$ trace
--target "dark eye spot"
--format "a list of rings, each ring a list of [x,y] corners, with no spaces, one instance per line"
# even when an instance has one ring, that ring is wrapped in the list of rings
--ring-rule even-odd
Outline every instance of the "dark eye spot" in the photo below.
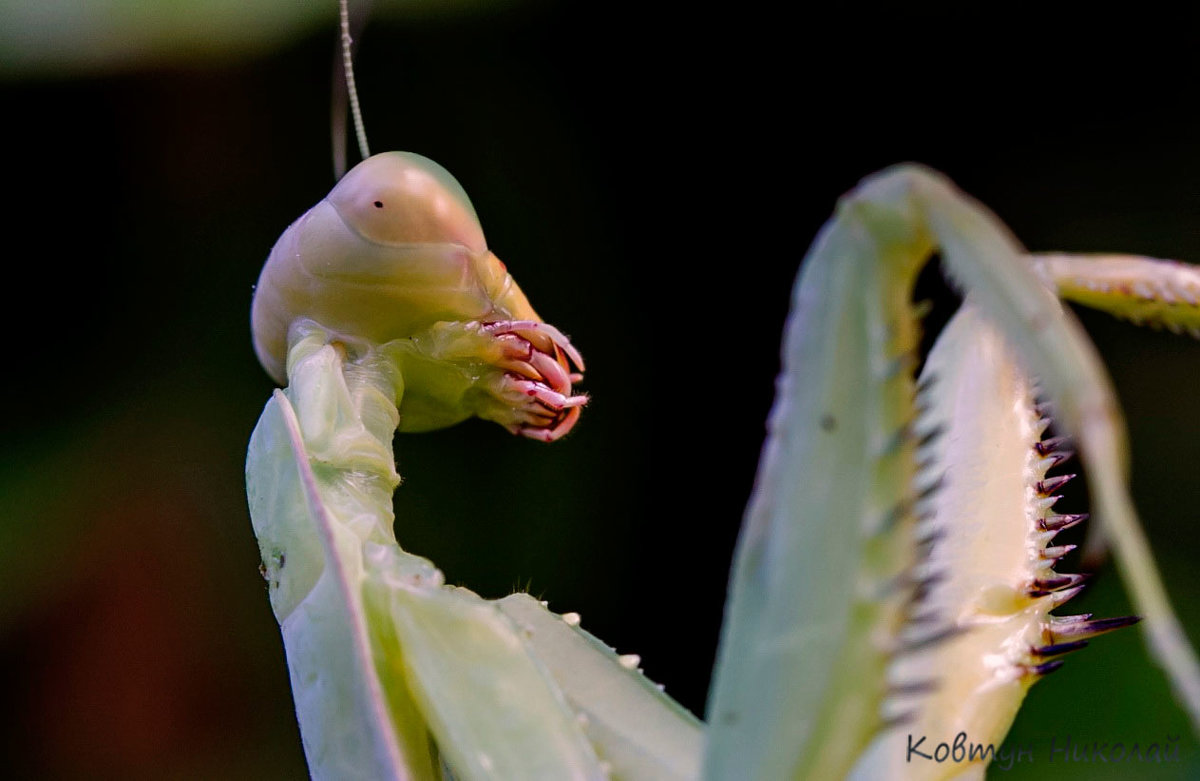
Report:
[[[382,202],[377,200],[378,201],[374,201],[374,206],[377,208],[383,208],[383,204]]]

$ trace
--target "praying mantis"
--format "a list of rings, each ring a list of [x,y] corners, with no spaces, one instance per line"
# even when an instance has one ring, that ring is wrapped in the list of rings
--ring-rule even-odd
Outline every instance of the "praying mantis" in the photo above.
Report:
[[[583,361],[557,330],[539,323],[514,283],[455,260],[447,277],[420,266],[418,279],[486,279],[519,307],[484,306],[484,315],[526,319],[492,322],[431,320],[407,336],[368,307],[320,298],[322,287],[369,285],[390,295],[444,297],[445,288],[398,285],[412,267],[361,266],[326,233],[311,257],[328,264],[308,277],[286,264],[313,265],[286,233],[264,272],[255,304],[257,348],[286,368],[288,391],[276,391],[252,439],[247,469],[251,508],[274,608],[282,626],[305,745],[314,777],[436,777],[443,762],[459,777],[779,778],[899,775],[905,751],[891,744],[897,721],[950,738],[962,731],[980,745],[1000,742],[1027,688],[1085,640],[1131,621],[1050,616],[1079,589],[1079,578],[1053,573],[1053,534],[1081,519],[1052,513],[1059,444],[1040,439],[1048,421],[1034,405],[1033,374],[1090,471],[1094,505],[1112,540],[1153,648],[1194,713],[1198,689],[1194,656],[1166,603],[1125,492],[1120,416],[1094,350],[1050,290],[1134,319],[1195,329],[1200,278],[1191,267],[1134,257],[1025,256],[994,218],[933,172],[910,165],[879,174],[845,197],[802,265],[787,333],[784,368],[756,489],[741,536],[706,728],[637,674],[636,667],[524,594],[492,602],[444,583],[434,564],[401,550],[392,533],[390,495],[397,483],[390,436],[406,415],[417,431],[475,414],[496,419],[518,433],[557,432],[587,399],[548,386],[580,379],[565,367]],[[913,374],[918,315],[907,299],[916,273],[935,247],[968,296],[963,310],[939,337],[919,384]],[[425,172],[447,199],[461,194],[429,160],[392,154],[370,158],[342,180],[372,218],[378,193]],[[278,310],[298,300],[303,311],[287,311],[286,363],[262,307]],[[371,234],[342,206],[350,242]],[[276,279],[282,275],[303,286],[296,294]],[[370,250],[410,244],[369,241]]]
[[[1200,329],[1200,276],[1190,267],[1145,258],[1027,255],[994,216],[930,170],[906,164],[875,175],[845,196],[802,263],[784,341],[784,362],[756,484],[738,545],[706,724],[685,711],[639,673],[635,657],[622,656],[526,594],[491,601],[446,583],[435,564],[400,548],[392,528],[391,496],[398,483],[391,434],[437,428],[477,415],[535,440],[554,441],[571,430],[588,398],[573,391],[584,361],[564,334],[541,320],[487,244],[464,189],[441,167],[414,154],[390,153],[367,158],[279,239],[260,280],[252,310],[256,351],[268,372],[287,387],[274,393],[250,441],[247,490],[273,609],[280,623],[306,755],[314,778],[935,778],[980,776],[990,756],[912,765],[903,739],[914,734],[949,744],[960,733],[977,746],[999,744],[1029,687],[1090,638],[1132,623],[1133,619],[1052,616],[1082,584],[1052,568],[1065,551],[1052,538],[1083,518],[1053,512],[1066,443],[1042,438],[1050,421],[1073,442],[1088,473],[1095,517],[1109,539],[1150,643],[1194,721],[1200,724],[1200,666],[1166,599],[1125,487],[1125,432],[1109,382],[1093,347],[1059,297],[1174,330]],[[920,312],[910,302],[916,275],[935,250],[966,296],[963,308],[941,335],[917,377]]]

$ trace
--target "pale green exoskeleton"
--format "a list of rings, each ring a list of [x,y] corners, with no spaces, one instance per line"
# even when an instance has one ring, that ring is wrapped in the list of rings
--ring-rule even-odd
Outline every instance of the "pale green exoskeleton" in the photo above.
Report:
[[[784,346],[784,363],[756,486],[740,536],[709,707],[704,776],[709,779],[860,778],[943,778],[981,775],[1012,721],[1027,688],[1090,637],[1133,622],[1131,618],[1054,617],[1049,613],[1079,591],[1081,577],[1054,572],[1054,563],[1070,549],[1052,544],[1055,533],[1083,519],[1054,513],[1055,491],[1067,477],[1045,474],[1066,457],[1059,441],[1041,441],[1049,419],[1033,401],[1035,376],[1060,428],[1073,437],[1088,473],[1094,510],[1107,532],[1151,646],[1196,724],[1200,724],[1200,666],[1167,600],[1126,491],[1125,432],[1113,393],[1093,346],[1053,292],[1102,308],[1180,328],[1194,325],[1200,277],[1193,268],[1145,258],[1028,257],[995,217],[927,168],[900,166],[870,177],[843,199],[802,263]],[[968,294],[965,308],[940,335],[919,384],[915,381],[920,316],[910,300],[916,273],[936,250],[946,271]],[[961,736],[978,750],[915,765],[906,749],[913,735],[950,747]]]
[[[460,779],[691,778],[699,772],[700,724],[614,652],[524,594],[489,602],[464,589],[447,587],[435,565],[398,547],[392,527],[391,495],[398,483],[391,447],[394,430],[426,430],[478,415],[532,438],[553,441],[572,427],[586,398],[570,392],[583,362],[564,336],[539,320],[516,284],[486,247],[466,195],[442,167],[414,154],[392,153],[368,158],[341,180],[330,195],[288,229],[272,251],[257,287],[253,310],[255,347],[266,369],[289,386],[270,401],[251,440],[246,469],[250,507],[275,614],[281,625],[305,752],[314,778],[439,778],[449,769]]]
[[[797,282],[778,396],[756,488],[739,544],[706,729],[636,672],[637,658],[620,656],[525,594],[492,601],[446,585],[434,564],[401,550],[392,531],[393,432],[442,426],[476,413],[543,440],[559,437],[579,412],[568,361],[580,362],[564,336],[541,323],[484,245],[459,187],[421,157],[392,154],[367,160],[280,240],[264,271],[255,301],[255,343],[266,367],[289,384],[270,401],[252,440],[246,469],[252,516],[285,645],[304,745],[314,778],[616,778],[639,779],[941,778],[981,774],[1029,687],[1090,638],[1134,621],[1050,614],[1078,591],[1080,579],[1053,569],[1069,549],[1052,538],[1083,518],[1053,512],[1063,442],[1041,438],[1049,420],[1035,401],[1035,375],[1062,429],[1074,436],[1090,475],[1095,509],[1106,527],[1155,652],[1193,715],[1200,700],[1195,660],[1163,593],[1124,488],[1124,428],[1095,351],[1052,291],[1116,313],[1178,328],[1193,327],[1200,280],[1194,269],[1139,257],[1026,256],[992,216],[931,171],[907,165],[873,177],[845,198],[809,253]],[[937,247],[969,302],[938,339],[919,384],[913,375],[919,316],[908,299],[916,272]],[[914,731],[946,744],[962,733],[981,752],[965,763],[910,765],[903,740]],[[408,207],[395,225],[383,217],[390,202]]]

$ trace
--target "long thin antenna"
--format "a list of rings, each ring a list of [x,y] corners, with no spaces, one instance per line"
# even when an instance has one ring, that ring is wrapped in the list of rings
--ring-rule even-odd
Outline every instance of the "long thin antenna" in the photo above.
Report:
[[[348,108],[347,92],[344,80],[340,41],[335,48],[331,71],[332,75],[331,94],[331,147],[333,162],[334,181],[340,180],[348,170],[347,158]]]
[[[352,39],[350,29],[350,23],[349,4],[348,0],[339,0],[343,63],[346,85],[360,154],[363,159],[370,157],[370,153],[356,88],[352,59]]]

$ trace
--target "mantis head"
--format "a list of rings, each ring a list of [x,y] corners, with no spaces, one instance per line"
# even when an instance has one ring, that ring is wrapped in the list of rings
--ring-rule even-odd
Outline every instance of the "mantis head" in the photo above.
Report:
[[[572,393],[572,383],[581,380],[582,359],[564,335],[540,319],[502,262],[488,250],[480,223],[464,189],[442,166],[422,156],[401,151],[372,155],[347,173],[323,199],[287,228],[272,250],[259,279],[252,308],[252,327],[256,352],[266,371],[284,384],[289,347],[318,327],[332,340],[356,350],[375,349],[393,363],[403,431],[422,431],[450,425],[474,415],[500,423],[514,433],[545,441],[559,438],[572,428],[587,397]]]

